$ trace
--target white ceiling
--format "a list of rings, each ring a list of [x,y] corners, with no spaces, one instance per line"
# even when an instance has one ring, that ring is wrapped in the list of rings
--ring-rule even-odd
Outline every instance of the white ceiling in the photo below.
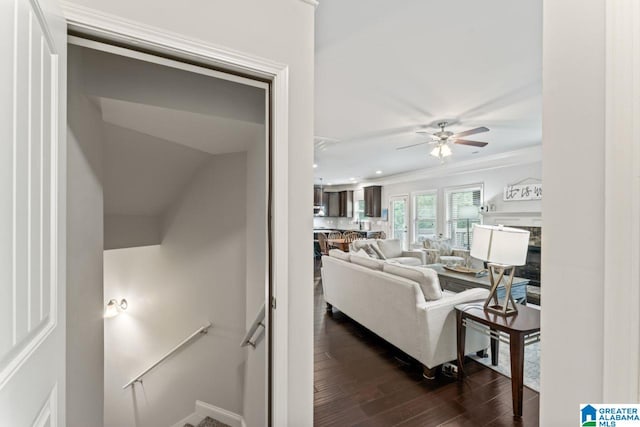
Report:
[[[415,129],[426,128],[436,131],[435,123],[444,119],[454,123],[449,130],[455,132],[486,125],[491,131],[467,138],[490,143],[484,148],[453,146],[454,155],[447,160],[452,163],[541,144],[541,89],[542,1],[538,0],[514,2],[510,0],[419,0],[396,2],[385,0],[323,0],[316,12],[315,95],[315,135],[330,139],[326,144],[316,144],[316,182],[321,176],[325,183],[340,184],[391,175],[411,170],[440,167],[439,160],[428,155],[431,146],[425,145],[400,151],[395,148],[427,140],[415,134]]]
[[[98,109],[103,119],[103,170],[104,212],[111,215],[161,215],[181,194],[197,171],[215,154],[247,151],[251,144],[264,143],[265,93],[262,89],[84,48],[72,46],[69,51],[70,61],[82,61],[84,92]]]

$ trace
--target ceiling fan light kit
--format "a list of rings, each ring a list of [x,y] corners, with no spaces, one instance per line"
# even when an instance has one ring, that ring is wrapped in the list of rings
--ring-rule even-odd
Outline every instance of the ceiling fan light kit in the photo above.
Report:
[[[448,144],[444,143],[440,143],[430,152],[431,156],[435,157],[440,159],[441,162],[444,162],[444,158],[451,156],[452,152],[452,151]]]
[[[451,143],[476,147],[485,147],[488,143],[484,142],[474,141],[462,139],[461,138],[466,136],[486,132],[490,130],[486,127],[480,127],[457,133],[444,130],[448,123],[443,121],[438,124],[440,131],[430,134],[423,130],[416,131],[419,134],[427,134],[431,137],[431,141],[427,141],[397,148],[400,150],[409,148],[424,144],[436,144],[435,148],[431,149],[430,155],[437,158],[443,163],[445,158],[452,155],[452,151],[449,144]]]

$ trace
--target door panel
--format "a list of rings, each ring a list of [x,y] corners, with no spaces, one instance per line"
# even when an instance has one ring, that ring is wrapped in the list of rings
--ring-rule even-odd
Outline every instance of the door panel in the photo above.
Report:
[[[66,46],[66,26],[54,4],[32,0],[2,1],[0,13],[0,53],[4,59],[0,74],[0,113],[2,142],[0,149],[0,425],[23,426],[64,425],[63,395],[64,389],[64,205],[64,121]]]
[[[408,213],[408,197],[404,196],[390,197],[390,211],[391,233],[391,238],[400,240],[402,244],[403,249],[408,249],[408,224],[409,220]]]

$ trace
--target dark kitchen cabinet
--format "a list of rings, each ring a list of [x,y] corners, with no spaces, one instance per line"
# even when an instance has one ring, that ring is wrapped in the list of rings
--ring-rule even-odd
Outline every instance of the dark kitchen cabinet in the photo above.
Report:
[[[340,207],[339,192],[324,193],[328,195],[328,205],[326,208],[326,216],[332,217],[336,217],[340,216]]]
[[[322,187],[318,186],[314,186],[314,193],[313,191],[314,196],[314,200],[313,205],[316,206],[320,206],[323,204],[322,195]]]
[[[339,191],[339,217],[353,217],[353,191],[349,190],[345,191]]]
[[[381,217],[382,211],[381,213],[382,199],[381,194],[382,186],[371,186],[367,187],[364,187],[364,201],[365,205],[364,209],[365,211],[364,213],[366,217]]]

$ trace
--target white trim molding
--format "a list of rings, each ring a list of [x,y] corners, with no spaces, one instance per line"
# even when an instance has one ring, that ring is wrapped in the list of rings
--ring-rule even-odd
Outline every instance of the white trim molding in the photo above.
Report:
[[[300,0],[298,1],[302,1],[302,2],[312,6],[315,8],[317,8],[319,6],[319,2],[316,0]]]
[[[277,301],[277,308],[269,311],[268,322],[271,322],[272,336],[271,361],[272,370],[271,409],[273,426],[288,426],[288,317],[289,255],[288,196],[288,138],[289,116],[288,102],[289,96],[289,65],[212,44],[204,41],[188,38],[178,34],[67,2],[62,1],[62,6],[69,28],[86,35],[93,35],[105,40],[120,42],[126,46],[139,47],[149,51],[230,71],[240,72],[244,75],[270,81],[271,85],[272,178],[272,292]]]
[[[640,44],[640,3],[636,0],[607,0],[606,5],[606,135],[605,158],[605,238],[604,277],[604,325],[603,402],[624,403],[638,402],[640,397],[640,317],[638,308],[640,304]]]

